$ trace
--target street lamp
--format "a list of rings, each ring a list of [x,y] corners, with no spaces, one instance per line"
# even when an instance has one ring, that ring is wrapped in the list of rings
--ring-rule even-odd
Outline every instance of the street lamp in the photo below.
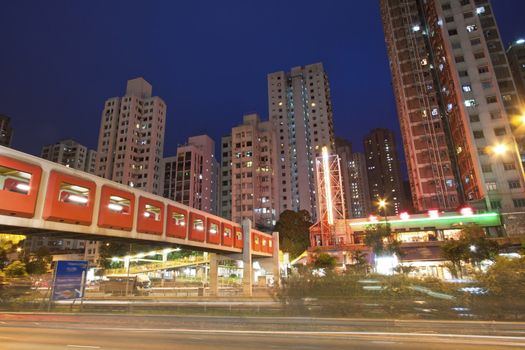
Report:
[[[497,156],[500,156],[506,154],[508,150],[508,146],[507,145],[502,143],[495,144],[492,148],[493,153]]]
[[[387,217],[386,208],[388,204],[388,202],[384,199],[379,199],[378,204],[379,210],[380,208],[383,212],[384,219],[385,221],[385,225],[387,222]]]

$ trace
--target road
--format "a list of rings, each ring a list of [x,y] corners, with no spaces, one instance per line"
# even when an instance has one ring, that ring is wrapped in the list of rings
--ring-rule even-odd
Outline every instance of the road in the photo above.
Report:
[[[173,316],[97,315],[0,313],[0,350],[40,350],[73,349],[149,350],[172,349],[182,350],[233,349],[285,349],[289,350],[334,349],[513,349],[525,348],[525,323],[516,323],[374,320],[363,320],[294,318],[189,317]]]

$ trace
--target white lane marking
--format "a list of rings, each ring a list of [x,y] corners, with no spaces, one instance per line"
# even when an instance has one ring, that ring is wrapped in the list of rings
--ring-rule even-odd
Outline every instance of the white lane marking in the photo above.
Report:
[[[398,344],[398,342],[390,341],[372,341],[372,343],[379,344]]]
[[[0,321],[0,324],[6,324],[6,322],[2,321]]]
[[[166,328],[162,329],[154,328],[133,328],[103,327],[88,327],[84,329],[91,330],[128,331],[151,332],[175,332],[198,333],[233,334],[251,334],[274,335],[310,335],[329,336],[346,335],[385,336],[397,336],[439,338],[456,338],[506,340],[522,341],[525,348],[525,337],[511,336],[479,335],[435,333],[415,333],[393,332],[339,331],[322,331],[324,332],[315,331],[311,332],[307,331],[267,331],[247,330],[195,329],[173,328]]]
[[[100,346],[96,346],[80,345],[67,345],[67,347],[80,348],[85,348],[96,349],[100,349]]]

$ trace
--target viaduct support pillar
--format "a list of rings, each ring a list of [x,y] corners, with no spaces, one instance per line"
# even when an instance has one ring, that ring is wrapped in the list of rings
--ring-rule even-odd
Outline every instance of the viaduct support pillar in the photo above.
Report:
[[[209,291],[211,296],[218,296],[218,264],[219,258],[218,254],[214,253],[210,253],[209,256],[210,260],[209,273]]]
[[[252,249],[251,242],[252,244],[251,233],[251,220],[245,219],[241,223],[243,235],[243,250],[242,254],[243,260],[243,281],[242,279],[243,295],[250,297],[253,295],[252,285],[253,287],[253,276],[252,253]]]

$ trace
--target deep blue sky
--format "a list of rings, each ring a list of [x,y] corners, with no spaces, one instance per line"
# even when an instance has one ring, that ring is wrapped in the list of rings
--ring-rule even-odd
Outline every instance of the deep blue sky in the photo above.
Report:
[[[3,1],[0,12],[0,112],[12,117],[15,130],[14,148],[38,155],[43,145],[71,137],[92,148],[96,148],[101,112],[106,98],[123,95],[127,79],[142,76],[153,85],[154,94],[163,98],[168,106],[165,155],[174,155],[178,144],[185,142],[188,136],[205,133],[215,138],[218,147],[220,137],[240,122],[244,112],[258,111],[263,118],[267,119],[267,99],[266,76],[270,72],[321,61],[330,77],[336,134],[352,141],[357,149],[361,149],[361,140],[370,128],[383,127],[398,129],[398,125],[379,12],[379,0],[339,1],[284,0],[188,1],[17,1]],[[525,0],[492,0],[505,43],[525,34]]]

